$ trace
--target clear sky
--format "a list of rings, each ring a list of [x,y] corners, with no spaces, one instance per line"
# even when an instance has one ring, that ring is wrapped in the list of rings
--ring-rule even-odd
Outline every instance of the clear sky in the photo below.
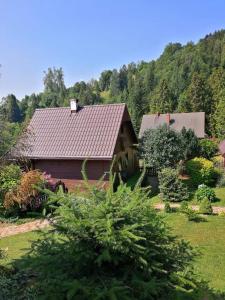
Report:
[[[2,66],[0,70],[1,75],[0,82],[0,98],[10,93],[14,93],[20,100],[25,94],[42,91],[43,87],[42,81],[43,71],[50,67],[63,67],[66,85],[69,86],[80,80],[89,80],[93,78],[97,78],[103,69],[116,68],[133,61],[150,60],[158,57],[169,42],[178,42],[185,43],[189,41],[197,41],[208,33],[225,28],[225,0],[94,0],[0,0],[0,62]]]

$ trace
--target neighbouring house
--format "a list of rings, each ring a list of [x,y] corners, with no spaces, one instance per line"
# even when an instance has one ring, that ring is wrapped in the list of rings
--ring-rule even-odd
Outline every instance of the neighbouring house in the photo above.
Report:
[[[145,131],[149,129],[154,129],[165,124],[169,126],[173,129],[179,132],[184,127],[187,129],[192,129],[195,133],[198,138],[204,138],[206,134],[205,133],[205,112],[193,112],[189,113],[169,113],[165,114],[155,113],[157,114],[144,115],[142,119],[141,126],[139,134],[140,139]]]
[[[71,107],[36,109],[28,127],[28,131],[32,132],[27,139],[29,146],[27,150],[23,153],[24,157],[30,160],[32,168],[38,169],[49,174],[55,179],[64,181],[68,187],[71,187],[80,180],[82,180],[81,168],[84,160],[87,160],[87,175],[90,180],[98,180],[101,176],[106,175],[106,179],[113,160],[114,160],[113,171],[121,173],[124,177],[132,175],[138,166],[138,161],[136,151],[137,138],[134,131],[129,113],[125,104],[118,104],[79,106],[77,100],[71,100]]]
[[[224,140],[220,142],[219,147],[219,151],[223,158],[223,164],[225,168],[225,140]]]

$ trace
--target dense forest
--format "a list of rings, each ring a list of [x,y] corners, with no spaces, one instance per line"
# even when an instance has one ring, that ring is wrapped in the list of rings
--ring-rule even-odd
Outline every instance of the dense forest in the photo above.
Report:
[[[2,99],[0,108],[1,120],[0,124],[1,130],[0,144],[1,148],[0,154],[5,149],[1,145],[4,139],[9,143],[13,141],[13,137],[18,134],[20,128],[30,119],[36,108],[64,106],[68,106],[70,98],[78,98],[83,105],[123,102],[127,103],[136,130],[138,131],[142,116],[144,113],[206,111],[206,129],[209,136],[214,136],[220,139],[225,138],[225,29],[206,36],[197,43],[189,42],[185,45],[178,43],[171,43],[166,46],[162,54],[158,59],[147,62],[143,61],[122,66],[120,69],[106,70],[101,73],[98,80],[93,79],[89,82],[77,82],[71,87],[65,87],[63,69],[48,68],[43,77],[44,89],[42,93],[26,96],[20,101],[12,94]]]

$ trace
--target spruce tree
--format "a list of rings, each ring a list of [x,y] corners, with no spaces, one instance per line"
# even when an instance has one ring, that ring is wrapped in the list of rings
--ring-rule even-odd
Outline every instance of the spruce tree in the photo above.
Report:
[[[219,102],[217,106],[214,118],[215,118],[215,128],[216,136],[220,139],[222,140],[225,139],[225,97],[221,97]]]
[[[133,85],[130,91],[128,98],[128,107],[131,114],[132,121],[135,129],[138,134],[138,132],[140,127],[141,119],[143,115],[147,110],[147,100],[144,93],[143,84],[142,78],[140,76],[136,76],[134,80],[133,81]]]
[[[165,113],[172,112],[174,108],[174,104],[173,97],[166,80],[162,80],[156,91],[153,95],[151,100],[150,101],[150,109],[152,113],[160,112],[161,113]]]
[[[20,122],[22,119],[21,112],[18,104],[18,100],[16,98],[13,94],[11,94],[7,96],[6,101],[6,112],[7,116],[6,116],[8,121],[11,122]]]
[[[212,93],[212,101],[211,105],[212,107],[212,111],[210,117],[210,126],[212,134],[221,138],[225,137],[223,132],[225,129],[222,129],[225,127],[224,122],[225,116],[224,118],[225,113],[224,104],[223,104],[225,97],[225,73],[224,69],[220,68],[216,69],[214,69],[209,79],[209,83]]]
[[[200,74],[196,73],[194,73],[190,84],[187,90],[187,99],[190,104],[192,112],[198,112],[203,111],[207,113],[210,113],[210,105],[211,97],[209,88],[205,80]]]
[[[20,262],[35,275],[32,286],[37,290],[37,299],[81,299],[85,300],[108,299],[123,300],[174,299],[173,295],[167,296],[178,288],[185,290],[193,289],[193,277],[189,271],[194,254],[189,243],[178,239],[171,232],[161,217],[151,205],[151,199],[147,196],[150,192],[137,186],[133,190],[125,184],[121,182],[116,191],[113,191],[113,176],[111,175],[107,191],[102,187],[100,182],[98,186],[91,186],[85,181],[87,190],[84,197],[71,193],[65,194],[60,190],[57,194],[49,192],[49,206],[54,209],[52,226],[57,234],[50,231],[40,240],[32,245],[33,255],[25,255]]]

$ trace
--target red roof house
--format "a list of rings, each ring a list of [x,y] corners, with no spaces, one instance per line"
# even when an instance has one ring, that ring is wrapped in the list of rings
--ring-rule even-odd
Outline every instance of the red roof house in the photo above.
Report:
[[[26,141],[29,146],[23,155],[32,162],[33,168],[46,172],[56,179],[60,179],[70,185],[82,179],[81,170],[83,161],[87,159],[87,175],[90,180],[97,180],[103,175],[108,173],[112,162],[115,156],[114,170],[122,173],[126,175],[131,175],[135,170],[137,166],[136,150],[134,146],[137,142],[137,138],[135,134],[127,108],[125,104],[96,105],[79,107],[77,102],[71,101],[71,107],[37,109],[34,114],[28,127],[28,129],[31,133]]]
[[[198,138],[204,138],[205,136],[205,112],[191,112],[189,113],[175,113],[159,114],[161,113],[146,115],[143,116],[140,130],[139,137],[143,137],[142,136],[145,130],[150,129],[154,129],[165,124],[166,124],[176,131],[180,132],[184,126],[187,129],[192,129],[195,133]]]

